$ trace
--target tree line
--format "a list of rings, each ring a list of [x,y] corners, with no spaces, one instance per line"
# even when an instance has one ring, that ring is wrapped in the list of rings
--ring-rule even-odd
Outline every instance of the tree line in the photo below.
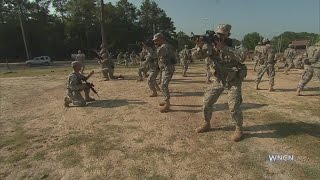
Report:
[[[100,0],[36,0],[32,1],[28,0],[20,0],[21,7],[18,0],[1,0],[0,9],[0,59],[7,58],[14,59],[22,61],[26,59],[26,55],[18,16],[20,11],[29,53],[31,57],[43,55],[48,55],[56,59],[66,59],[70,58],[70,54],[75,53],[80,49],[93,58],[95,49],[99,49],[101,42],[101,9]],[[105,18],[103,23],[106,36],[107,48],[115,54],[121,52],[139,50],[137,43],[152,37],[154,32],[163,31],[172,41],[176,48],[182,48],[178,43],[193,44],[188,36],[182,32],[175,33],[176,29],[172,20],[154,1],[148,0],[143,1],[139,8],[135,6],[127,0],[120,0],[114,4],[110,3],[105,4],[104,9],[104,14]]]
[[[30,58],[37,56],[46,55],[51,56],[54,60],[65,59],[70,59],[71,54],[81,50],[91,57],[95,56],[94,50],[99,49],[101,42],[101,0],[0,0],[0,60],[6,58],[18,61],[22,61],[26,60],[26,55],[20,26],[19,15],[20,13],[23,25]],[[177,31],[171,18],[167,16],[166,12],[158,6],[156,2],[149,0],[144,0],[138,8],[126,0],[119,0],[115,4],[109,3],[105,4],[103,13],[105,17],[103,24],[106,36],[107,47],[114,55],[120,52],[133,51],[139,51],[140,47],[136,44],[150,37],[156,32],[163,31],[170,38],[170,42],[180,51],[186,43],[191,48],[194,44],[186,33]],[[287,32],[273,38],[271,42],[276,43],[281,36],[283,42],[281,51],[293,40],[309,38],[315,40],[320,39],[319,35],[311,33],[300,33]],[[253,49],[262,38],[260,34],[255,32],[246,34],[242,42],[247,49]]]
[[[281,34],[270,39],[271,43],[278,51],[283,52],[288,46],[292,41],[299,40],[305,40],[309,41],[309,45],[313,45],[317,42],[320,41],[320,36],[319,34],[303,32],[291,32],[287,31],[282,33]],[[244,47],[250,50],[254,50],[255,46],[260,42],[263,40],[263,36],[261,35],[257,32],[253,32],[245,35],[242,41]]]

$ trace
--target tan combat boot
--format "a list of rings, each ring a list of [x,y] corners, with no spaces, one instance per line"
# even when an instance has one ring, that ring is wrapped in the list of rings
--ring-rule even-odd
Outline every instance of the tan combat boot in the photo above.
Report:
[[[259,84],[257,82],[255,85],[255,90],[259,90]]]
[[[69,107],[69,105],[72,101],[67,97],[65,97],[64,100],[64,105],[65,107]]]
[[[301,90],[300,88],[297,88],[296,93],[297,97],[298,96],[302,95],[300,94]]]
[[[170,107],[170,102],[168,101],[166,102],[165,102],[164,106],[161,107],[160,110],[161,113],[165,113],[169,111]]]
[[[157,91],[155,89],[150,96],[149,94],[149,97],[157,97]]]
[[[269,92],[271,92],[275,91],[272,85],[269,87]]]
[[[240,141],[243,134],[242,130],[242,126],[236,126],[236,128],[233,135],[231,136],[231,140],[236,142]]]
[[[205,123],[200,127],[196,129],[197,134],[198,133],[202,133],[207,132],[211,130],[210,121],[205,121]]]
[[[166,101],[163,101],[159,103],[159,106],[164,106],[166,103]]]

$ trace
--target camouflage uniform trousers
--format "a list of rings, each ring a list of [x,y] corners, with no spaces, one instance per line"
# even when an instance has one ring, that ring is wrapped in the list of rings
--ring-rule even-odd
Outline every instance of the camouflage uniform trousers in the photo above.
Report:
[[[298,84],[297,88],[303,89],[307,84],[313,77],[314,76],[319,83],[320,85],[320,68],[316,68],[311,66],[307,66],[309,67],[306,67],[301,77],[301,79]]]
[[[242,103],[242,94],[241,89],[242,83],[238,77],[233,80],[229,82],[227,86],[225,86],[221,83],[216,81],[213,82],[212,85],[205,93],[203,103],[204,101],[203,108],[204,120],[209,123],[212,117],[213,110],[213,106],[217,101],[220,96],[226,88],[228,91],[228,103],[229,109],[231,116],[232,121],[238,126],[242,126],[243,122],[243,115],[240,106]]]
[[[68,89],[68,91],[67,95],[68,99],[72,101],[73,105],[80,106],[84,106],[86,105],[86,101],[85,100],[81,94],[81,92],[82,90],[76,91],[72,91]],[[83,86],[83,88],[82,88],[84,92],[86,96],[89,96],[90,90],[90,89],[86,84],[82,84]]]
[[[211,69],[213,69],[212,65],[213,67],[213,65],[210,59],[208,58],[205,59],[206,67],[206,81],[210,81],[210,80],[213,75],[211,71]]]
[[[186,73],[188,69],[189,64],[187,60],[181,60],[182,74],[185,75],[186,75]]]
[[[171,80],[173,76],[175,70],[175,66],[173,65],[170,65],[163,67],[161,74],[162,72],[162,80],[161,87],[162,93],[164,97],[164,101],[169,101],[170,98],[169,87],[168,87]]]
[[[286,63],[287,63],[288,66],[285,68],[285,71],[290,71],[290,69],[294,68],[294,64],[293,59],[287,59]]]
[[[149,66],[144,65],[140,65],[140,67],[138,69],[138,78],[139,80],[143,80],[143,77],[145,77],[146,79],[147,73],[149,70],[150,69]]]
[[[153,69],[151,69],[150,72],[148,79],[148,85],[151,91],[152,90],[154,92],[158,90],[159,89],[160,89],[157,83],[156,79],[159,73],[159,69],[157,68]]]
[[[108,67],[108,71],[109,77],[110,79],[114,79],[114,67],[110,67],[109,69]]]
[[[103,68],[101,71],[103,75],[106,79],[107,80],[108,80],[113,77],[109,77],[110,73],[110,72],[109,68]]]
[[[274,64],[269,64],[267,65],[260,65],[259,68],[257,75],[256,82],[257,83],[259,84],[260,83],[263,76],[266,71],[269,77],[269,85],[273,86],[274,84],[275,73],[275,69]]]
[[[255,70],[258,65],[260,60],[258,56],[254,56],[254,61],[255,65],[254,63],[254,68]]]

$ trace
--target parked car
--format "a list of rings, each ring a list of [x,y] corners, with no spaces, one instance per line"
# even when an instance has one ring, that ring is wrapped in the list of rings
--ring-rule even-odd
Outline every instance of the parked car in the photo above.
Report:
[[[47,65],[47,66],[52,64],[52,61],[50,57],[48,56],[39,56],[41,57],[36,57],[31,60],[27,60],[26,63],[26,65],[30,65],[28,66],[35,65]]]

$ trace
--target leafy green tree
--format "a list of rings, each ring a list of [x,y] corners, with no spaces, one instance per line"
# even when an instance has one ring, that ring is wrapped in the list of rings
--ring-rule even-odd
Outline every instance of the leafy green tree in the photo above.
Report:
[[[174,35],[175,33],[175,28],[173,22],[170,17],[167,16],[164,10],[159,7],[158,6],[154,1],[146,0],[145,0],[140,7],[139,15],[138,17],[140,26],[149,34],[153,34],[155,30],[156,32],[163,31],[167,32],[169,34]]]
[[[307,40],[311,43],[309,44],[312,45],[317,41],[315,41],[319,35],[319,34],[303,32],[297,32],[299,33],[293,32],[285,32],[277,36],[273,37],[271,43],[277,48],[279,43],[281,46],[280,51],[284,51],[292,41],[299,40]]]
[[[251,50],[253,50],[258,43],[260,41],[261,41],[263,37],[258,33],[256,32],[251,32],[253,33],[249,33],[245,35],[242,41],[243,46],[248,49]]]
[[[192,48],[196,45],[195,44],[191,39],[190,36],[186,35],[184,32],[180,31],[177,33],[178,49],[179,51],[183,49],[184,47],[184,45],[188,45],[188,48]]]

